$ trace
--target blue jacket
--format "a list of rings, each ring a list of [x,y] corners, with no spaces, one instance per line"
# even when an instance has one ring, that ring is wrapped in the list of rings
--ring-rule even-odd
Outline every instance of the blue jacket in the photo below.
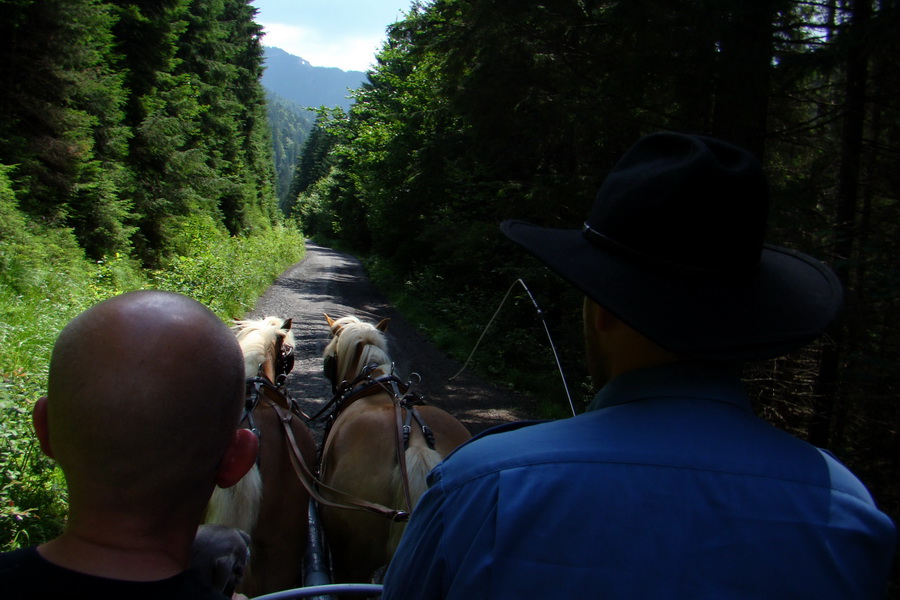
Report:
[[[698,365],[670,365],[619,376],[600,391],[586,414],[481,437],[459,448],[430,474],[430,488],[416,508],[384,580],[384,599],[623,598],[646,599],[872,599],[883,597],[894,548],[895,529],[857,478],[831,456],[755,417],[740,380],[724,369]]]

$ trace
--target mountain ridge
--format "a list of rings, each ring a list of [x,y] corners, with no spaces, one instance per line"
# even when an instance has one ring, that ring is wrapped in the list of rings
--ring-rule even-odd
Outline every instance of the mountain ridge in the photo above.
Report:
[[[262,77],[263,86],[283,97],[304,107],[317,108],[321,106],[342,108],[347,111],[352,104],[349,91],[357,88],[367,81],[367,73],[360,71],[347,71],[334,67],[317,67],[300,57],[293,55],[282,49],[270,46],[264,46],[264,71]]]

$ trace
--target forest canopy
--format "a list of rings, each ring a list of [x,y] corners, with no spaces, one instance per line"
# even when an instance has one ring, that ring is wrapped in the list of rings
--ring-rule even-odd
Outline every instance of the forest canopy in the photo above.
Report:
[[[87,256],[97,258],[116,253],[133,254],[149,267],[171,251],[183,219],[203,217],[233,235],[268,227],[279,220],[273,193],[274,174],[264,92],[259,81],[262,70],[261,28],[253,19],[256,10],[244,0],[3,0],[0,30],[0,164],[6,167],[19,208],[30,220],[70,227]]]
[[[766,419],[832,451],[860,475],[884,510],[900,522],[900,250],[900,69],[899,0],[438,0],[413,3],[405,17],[393,26],[350,110],[322,109],[304,144],[283,207],[305,232],[359,252],[390,294],[414,296],[441,328],[462,338],[469,350],[513,281],[526,279],[552,327],[581,409],[591,395],[581,363],[580,297],[502,237],[497,225],[509,217],[564,228],[579,228],[606,173],[639,136],[662,129],[707,134],[744,146],[763,161],[772,186],[768,241],[804,251],[832,265],[848,291],[843,315],[821,342],[791,356],[746,367],[745,378]],[[0,0],[0,290],[4,320],[20,307],[27,286],[44,302],[85,274],[106,294],[126,261],[154,270],[157,283],[201,264],[206,278],[221,283],[226,279],[192,253],[200,240],[234,239],[232,264],[252,252],[242,241],[281,223],[262,74],[261,30],[249,0]],[[528,300],[519,296],[515,309],[500,313],[474,363],[484,373],[563,405],[558,377]],[[20,483],[0,479],[0,516],[29,514]],[[1,362],[5,397],[20,395],[27,368]],[[23,420],[24,408],[3,405],[5,417]],[[231,293],[215,286],[203,300],[212,303]],[[0,444],[0,459],[19,454]],[[278,160],[284,162],[286,153],[279,133]]]
[[[245,0],[0,0],[0,241],[0,550],[39,543],[59,535],[66,515],[66,488],[58,468],[37,450],[30,418],[32,404],[46,392],[50,350],[59,330],[81,310],[108,297],[133,289],[154,288],[181,292],[205,304],[224,319],[244,314],[280,272],[303,257],[304,241],[297,228],[284,223],[275,198],[273,154],[260,75],[262,71],[261,27],[254,21],[255,9]]]
[[[511,282],[525,276],[560,336],[572,380],[581,381],[578,297],[502,237],[497,226],[505,219],[518,218],[551,227],[580,228],[602,179],[625,150],[643,134],[669,129],[711,135],[745,147],[762,160],[770,178],[772,199],[768,241],[809,253],[833,266],[848,290],[844,314],[820,344],[785,358],[747,367],[747,380],[769,420],[833,451],[860,473],[886,511],[900,517],[900,374],[900,270],[900,169],[900,70],[897,63],[900,8],[896,0],[669,0],[551,0],[530,3],[507,0],[439,0],[415,4],[405,18],[394,26],[350,112],[320,115],[295,174],[297,196],[292,210],[307,232],[336,240],[371,256],[372,267],[395,273],[391,287],[429,305],[440,320],[475,340]],[[559,390],[549,356],[521,349],[546,346],[537,327],[527,328],[521,313],[497,321],[481,356],[488,373],[520,371],[520,383]]]

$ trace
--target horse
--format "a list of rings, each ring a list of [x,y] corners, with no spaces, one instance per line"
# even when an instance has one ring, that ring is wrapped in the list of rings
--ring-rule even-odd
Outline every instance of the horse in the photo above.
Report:
[[[259,439],[259,455],[256,465],[231,489],[216,488],[207,510],[206,522],[240,529],[250,534],[251,542],[250,564],[239,591],[250,597],[300,586],[302,560],[308,537],[308,504],[310,495],[291,462],[302,459],[307,465],[314,465],[317,451],[315,442],[308,428],[301,420],[299,407],[286,393],[286,377],[292,368],[294,338],[291,332],[292,319],[266,317],[258,320],[236,320],[233,328],[244,355],[248,394],[241,425],[254,431]]]
[[[335,489],[356,498],[405,512],[412,511],[427,487],[426,476],[447,454],[471,437],[465,426],[444,410],[427,405],[394,375],[385,335],[388,319],[374,326],[351,315],[335,320],[325,314],[332,336],[324,351],[324,369],[335,393],[335,407],[323,442],[319,465],[319,476],[324,496],[328,497],[327,489]],[[373,574],[387,566],[399,543],[405,524],[381,515],[320,504],[322,528],[331,551],[334,580],[338,583],[373,581]]]

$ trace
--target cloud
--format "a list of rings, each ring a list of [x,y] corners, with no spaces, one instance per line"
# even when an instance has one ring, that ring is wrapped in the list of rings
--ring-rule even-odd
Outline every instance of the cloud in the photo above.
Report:
[[[374,55],[381,47],[385,36],[327,35],[316,29],[301,26],[278,23],[260,22],[266,32],[262,40],[263,45],[276,47],[306,60],[314,66],[333,66],[345,70],[366,71],[374,61]]]

